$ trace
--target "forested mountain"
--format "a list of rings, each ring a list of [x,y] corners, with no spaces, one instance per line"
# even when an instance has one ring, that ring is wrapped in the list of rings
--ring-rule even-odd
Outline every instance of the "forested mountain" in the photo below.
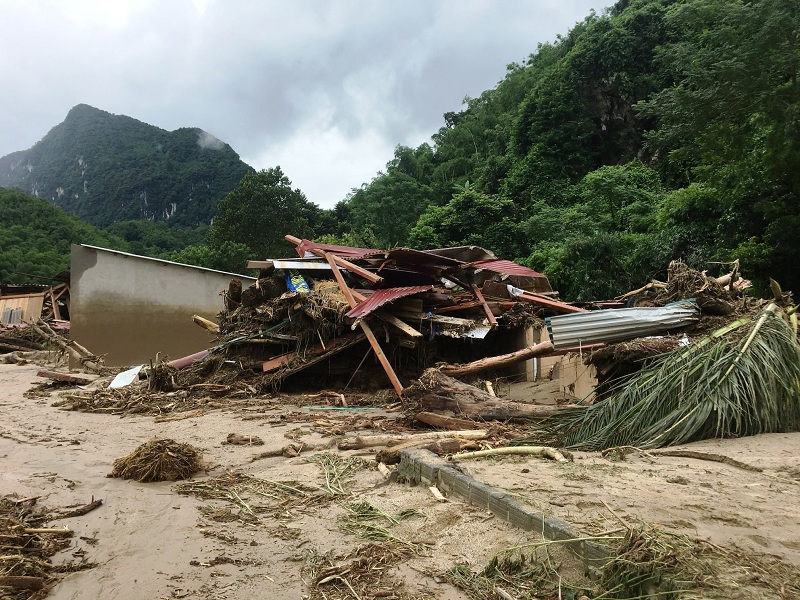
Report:
[[[135,251],[166,253],[177,260],[240,272],[245,258],[264,258],[288,248],[281,238],[286,233],[365,247],[437,247],[476,243],[546,273],[565,299],[578,300],[608,298],[663,276],[670,259],[682,259],[700,270],[727,271],[726,262],[740,259],[743,273],[764,287],[771,276],[786,289],[800,290],[800,214],[800,86],[800,16],[796,0],[620,0],[602,15],[592,14],[553,43],[542,44],[522,63],[509,65],[505,77],[492,89],[465,101],[463,110],[445,114],[443,125],[429,142],[416,148],[399,146],[384,170],[328,211],[311,204],[278,167],[227,180],[229,191],[203,243],[197,243],[203,229],[169,239],[141,222],[117,223],[112,231],[139,245]],[[118,204],[128,212],[110,217],[102,203],[92,210],[105,216],[95,222],[144,217],[197,224],[209,222],[176,199],[153,205],[152,185],[159,177],[122,181],[114,179],[126,164],[169,166],[182,151],[196,163],[209,157],[197,144],[198,130],[161,131],[145,142],[135,136],[137,121],[78,106],[69,114],[79,121],[119,119],[121,136],[108,136],[98,143],[110,149],[119,139],[132,139],[114,166],[103,162],[109,151],[87,160],[87,154],[66,151],[62,171],[76,177],[69,191],[60,181],[36,180],[35,150],[45,143],[71,149],[70,118],[29,151],[0,159],[0,175],[13,163],[40,195],[81,206],[83,186],[124,191]],[[208,179],[184,178],[198,190],[205,183],[219,190],[222,175],[207,167]],[[91,178],[100,163],[110,178],[107,184]],[[174,197],[188,199],[189,183]],[[86,178],[76,169],[81,159],[86,164]]]
[[[428,143],[417,148],[399,147],[386,169],[336,207],[342,222],[336,238],[369,246],[443,246],[475,242],[547,273],[556,287],[569,299],[607,298],[663,274],[670,258],[681,258],[702,269],[726,268],[712,263],[740,258],[745,272],[763,283],[770,275],[791,289],[800,289],[798,198],[800,194],[800,90],[797,79],[800,62],[800,13],[794,0],[621,0],[602,15],[591,15],[555,43],[542,45],[522,64],[512,64],[498,86],[466,101],[462,112],[445,114],[444,125]]]
[[[210,223],[222,198],[237,185],[245,174],[252,171],[228,145],[197,128],[183,128],[170,132],[123,115],[116,115],[85,105],[79,105],[70,110],[66,118],[30,149],[0,158],[0,187],[16,188],[50,201],[87,222],[101,227],[128,220],[165,221],[177,226],[192,227]]]
[[[20,191],[0,188],[0,283],[45,283],[56,274],[70,268],[70,244],[77,243],[94,245],[126,251],[130,250],[129,245],[123,239],[105,232],[67,214],[61,209],[46,200],[26,194]]]

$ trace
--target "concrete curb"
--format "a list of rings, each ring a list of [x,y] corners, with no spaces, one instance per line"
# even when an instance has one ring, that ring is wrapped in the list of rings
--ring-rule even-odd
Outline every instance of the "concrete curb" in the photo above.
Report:
[[[502,491],[477,481],[461,472],[449,462],[427,450],[415,448],[400,451],[401,461],[399,467],[399,476],[413,484],[435,485],[443,492],[456,495],[473,504],[484,507],[499,517],[527,531],[538,531],[548,540],[574,540],[583,536],[575,532],[567,522],[551,517],[547,517]],[[565,542],[566,546],[588,566],[599,568],[611,557],[608,550],[590,541],[577,540]]]

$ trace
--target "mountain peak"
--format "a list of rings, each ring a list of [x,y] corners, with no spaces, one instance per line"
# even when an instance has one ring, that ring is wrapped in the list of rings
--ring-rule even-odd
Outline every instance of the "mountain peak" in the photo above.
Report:
[[[116,115],[83,103],[71,108],[63,122],[53,127],[47,135],[30,149],[0,158],[0,187],[16,187],[33,195],[44,198],[94,225],[105,226],[118,221],[135,219],[158,220],[193,227],[211,222],[219,202],[251,170],[227,144],[199,128],[184,128],[171,132],[124,115]]]

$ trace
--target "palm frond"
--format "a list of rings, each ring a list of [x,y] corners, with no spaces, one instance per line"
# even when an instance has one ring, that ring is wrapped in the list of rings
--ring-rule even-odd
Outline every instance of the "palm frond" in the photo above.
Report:
[[[626,445],[644,448],[654,448],[714,437],[734,437],[790,430],[800,419],[800,350],[794,329],[773,303],[754,319],[741,319],[690,346],[660,356],[640,371],[621,380],[611,388],[607,398],[587,407],[566,410],[544,421],[534,435],[519,439],[514,443],[547,442],[574,449],[595,450]]]

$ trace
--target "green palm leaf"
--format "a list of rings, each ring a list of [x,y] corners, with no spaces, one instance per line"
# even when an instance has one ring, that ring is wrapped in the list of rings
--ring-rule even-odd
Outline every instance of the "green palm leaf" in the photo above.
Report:
[[[754,319],[741,319],[690,346],[660,356],[637,373],[622,379],[611,388],[607,398],[587,407],[566,410],[544,421],[533,435],[515,440],[515,444],[544,442],[576,449],[595,450],[624,445],[653,448],[713,437],[735,437],[790,430],[800,419],[800,349],[793,327],[773,303]]]

